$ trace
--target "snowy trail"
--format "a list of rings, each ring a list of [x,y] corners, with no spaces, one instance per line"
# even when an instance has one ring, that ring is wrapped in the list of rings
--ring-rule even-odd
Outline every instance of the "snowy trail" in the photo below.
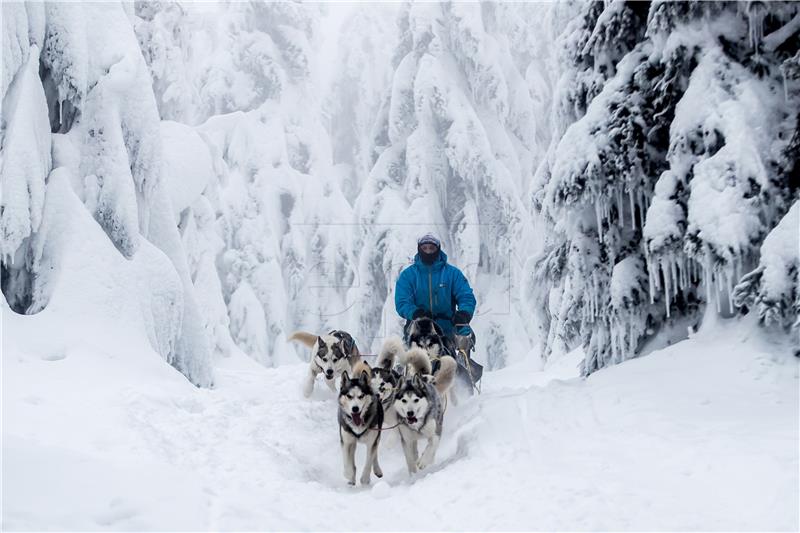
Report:
[[[4,462],[3,526],[7,529],[287,529],[291,530],[396,529],[615,529],[798,529],[798,388],[796,361],[775,357],[753,341],[744,342],[731,325],[722,342],[698,338],[593,375],[589,380],[557,379],[571,372],[552,368],[540,373],[518,366],[486,374],[483,395],[447,408],[445,433],[435,466],[409,480],[396,436],[387,435],[379,455],[386,477],[369,488],[345,486],[335,418],[336,400],[327,388],[318,386],[309,401],[298,390],[306,366],[300,364],[266,369],[243,357],[224,360],[217,369],[217,387],[212,390],[194,389],[155,360],[151,368],[123,353],[109,355],[87,345],[69,349],[55,359],[48,347],[23,348],[14,334],[7,337],[3,362]],[[101,386],[92,385],[92,376],[104,376]]]

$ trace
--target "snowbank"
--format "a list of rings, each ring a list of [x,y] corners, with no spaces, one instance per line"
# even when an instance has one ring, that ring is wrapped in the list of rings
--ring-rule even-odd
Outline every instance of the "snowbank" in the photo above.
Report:
[[[59,167],[49,177],[42,227],[34,242],[36,279],[32,312],[40,312],[37,316],[13,317],[23,323],[80,318],[66,328],[69,342],[95,338],[99,331],[112,335],[119,341],[139,345],[146,341],[141,357],[153,356],[153,351],[169,362],[173,359],[183,311],[183,291],[180,278],[168,258],[145,239],[136,254],[129,260],[120,254],[74,193],[69,183],[68,170]],[[60,330],[65,322],[56,322]],[[6,308],[8,316],[14,314]]]
[[[197,389],[159,362],[146,345],[122,340],[108,329],[94,329],[92,335],[74,335],[84,321],[78,314],[22,316],[3,313],[3,525],[5,529],[140,529],[328,530],[343,527],[361,530],[505,530],[528,529],[587,530],[798,530],[798,370],[796,360],[760,336],[753,321],[723,323],[672,347],[599,371],[584,381],[575,377],[581,353],[553,361],[543,373],[524,363],[484,374],[484,395],[447,407],[443,440],[434,467],[409,480],[396,434],[386,434],[380,451],[385,477],[371,487],[348,488],[341,474],[335,398],[325,387],[318,387],[309,402],[301,397],[300,385],[307,368],[303,363],[268,369],[239,354],[220,360],[215,389]],[[33,334],[43,328],[53,333],[45,337]]]

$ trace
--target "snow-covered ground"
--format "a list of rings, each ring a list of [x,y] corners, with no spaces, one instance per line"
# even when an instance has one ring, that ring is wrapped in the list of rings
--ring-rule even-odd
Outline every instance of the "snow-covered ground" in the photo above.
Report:
[[[304,364],[267,369],[240,355],[219,361],[215,389],[196,389],[143,342],[120,342],[112,326],[78,339],[79,319],[58,318],[44,313],[25,317],[14,314],[3,308],[2,407],[2,529],[255,530],[545,529],[574,530],[798,530],[798,364],[782,346],[773,346],[748,322],[724,322],[707,328],[683,343],[596,373],[586,380],[574,377],[578,354],[556,361],[542,372],[519,364],[485,375],[483,395],[448,407],[444,436],[435,466],[410,480],[396,435],[387,436],[379,453],[386,477],[369,487],[348,488],[343,477],[336,423],[336,401],[327,388],[317,387],[310,401],[300,395]]]

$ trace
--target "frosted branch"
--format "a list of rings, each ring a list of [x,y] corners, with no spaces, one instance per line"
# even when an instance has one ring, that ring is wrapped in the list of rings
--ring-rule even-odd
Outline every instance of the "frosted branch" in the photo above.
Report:
[[[786,24],[763,38],[764,49],[771,52],[775,50],[800,29],[800,13],[798,13]]]

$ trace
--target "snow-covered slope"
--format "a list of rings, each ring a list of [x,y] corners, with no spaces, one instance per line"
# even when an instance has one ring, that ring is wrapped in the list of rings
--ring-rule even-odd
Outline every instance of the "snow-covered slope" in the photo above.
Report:
[[[214,389],[198,389],[160,359],[144,338],[120,344],[114,329],[99,329],[77,336],[80,318],[41,313],[30,317],[12,314],[4,305],[2,377],[3,455],[2,529],[112,529],[365,530],[654,529],[688,530],[735,529],[794,530],[798,529],[798,366],[783,346],[771,345],[750,322],[730,321],[713,326],[682,343],[581,379],[575,377],[580,353],[552,360],[543,373],[517,364],[485,375],[483,395],[447,407],[443,442],[434,467],[409,480],[396,434],[385,437],[380,453],[386,477],[369,488],[349,488],[344,481],[335,419],[336,401],[327,389],[319,386],[309,401],[299,394],[304,364],[267,369],[241,354],[219,360]]]

